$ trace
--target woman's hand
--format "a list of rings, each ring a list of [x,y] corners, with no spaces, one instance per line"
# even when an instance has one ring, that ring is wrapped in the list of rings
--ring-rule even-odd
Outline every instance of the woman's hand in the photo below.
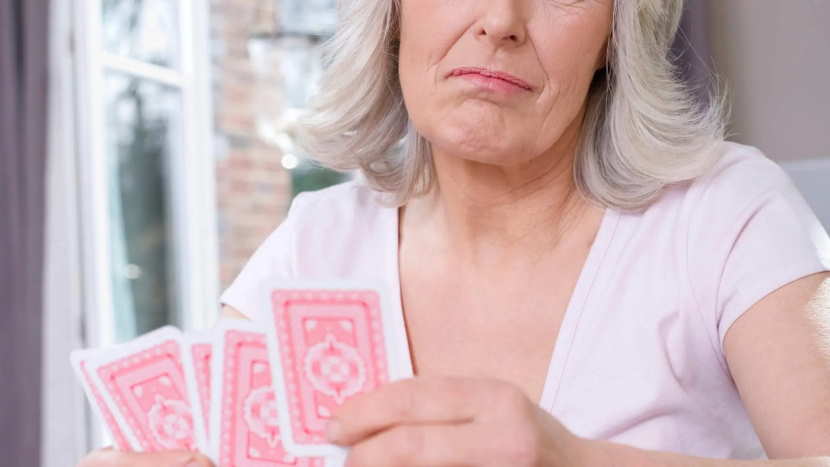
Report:
[[[571,433],[559,422],[532,402],[516,386],[496,380],[460,378],[414,378],[385,385],[373,392],[355,397],[339,408],[329,426],[329,438],[334,443],[351,447],[347,467],[402,466],[434,466],[467,465],[474,466],[551,467],[587,465],[588,442]]]
[[[198,453],[186,451],[172,451],[148,453],[137,453],[117,451],[111,448],[105,448],[91,452],[80,461],[77,467],[212,467],[213,465],[206,457]]]

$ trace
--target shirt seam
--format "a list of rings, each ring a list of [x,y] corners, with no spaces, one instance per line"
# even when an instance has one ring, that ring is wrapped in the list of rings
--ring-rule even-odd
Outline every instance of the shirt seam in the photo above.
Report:
[[[772,279],[765,281],[760,285],[753,288],[748,291],[741,289],[736,297],[736,301],[739,305],[736,308],[744,311],[737,315],[730,325],[730,327],[750,308],[777,290],[793,282],[809,275],[826,271],[827,269],[820,263],[811,258],[793,264],[785,269],[782,273],[771,276]],[[718,342],[723,353],[723,341],[720,335],[720,325],[716,330],[718,334]],[[724,331],[724,338],[729,328]]]
[[[719,342],[718,321],[709,319],[705,315],[690,272],[690,241],[692,226],[698,213],[702,208],[699,202],[690,212],[685,235],[685,266],[684,271],[688,289],[694,303],[695,310],[703,320],[706,330],[707,339],[725,376],[732,377]],[[745,203],[736,211],[741,214],[762,199],[779,190],[779,183],[773,183],[769,189],[762,192]],[[714,318],[717,314],[718,298],[720,294],[721,278],[725,264],[720,269],[719,277],[714,294],[714,309],[710,315]],[[734,244],[743,229],[741,227],[729,248],[726,257],[727,259],[734,249]],[[707,190],[701,193],[701,198],[705,194]]]
[[[549,412],[552,414],[559,399],[562,383],[569,367],[570,358],[578,333],[579,328],[585,311],[589,304],[591,293],[599,275],[603,272],[602,268],[606,258],[614,246],[613,241],[620,226],[622,214],[612,210],[607,213],[615,216],[613,228],[608,235],[602,252],[595,265],[593,265],[593,273],[588,284],[582,300],[581,306],[576,317],[569,336],[570,340],[567,351],[562,362],[559,378],[556,384],[550,405]],[[557,345],[562,335],[561,333],[565,323],[560,323],[560,329],[557,338]],[[547,374],[545,384],[547,384],[547,378],[557,375]],[[556,348],[554,347],[552,358],[557,358],[555,354]],[[576,293],[575,289],[572,293]],[[552,360],[549,364],[553,364]]]

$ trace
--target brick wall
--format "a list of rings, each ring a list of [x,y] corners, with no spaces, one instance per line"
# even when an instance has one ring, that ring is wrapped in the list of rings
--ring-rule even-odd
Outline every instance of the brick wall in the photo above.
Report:
[[[279,74],[276,66],[267,66],[257,72],[248,52],[248,38],[259,29],[271,27],[270,21],[274,18],[274,1],[229,0],[211,0],[212,69],[215,121],[217,189],[219,227],[220,281],[222,289],[228,286],[260,243],[281,221],[290,202],[291,192],[290,174],[280,164],[281,155],[279,149],[266,143],[257,133],[257,121],[274,117],[279,108]]]

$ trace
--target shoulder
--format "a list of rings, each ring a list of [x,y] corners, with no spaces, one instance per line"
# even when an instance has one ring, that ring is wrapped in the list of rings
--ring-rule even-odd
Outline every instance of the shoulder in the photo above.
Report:
[[[794,279],[830,266],[830,239],[813,211],[785,170],[755,147],[724,142],[721,157],[708,173],[695,180],[689,188],[684,203],[684,217],[688,262],[692,282],[698,285],[700,297],[710,291],[715,309],[726,317],[721,319],[721,335],[731,321],[762,296]]]
[[[676,209],[689,243],[689,247],[716,248],[730,252],[739,236],[772,242],[776,234],[785,232],[779,223],[790,222],[789,229],[803,231],[814,229],[818,222],[816,217],[788,174],[782,167],[757,148],[732,142],[723,142],[718,149],[720,153],[718,159],[707,172],[693,180],[674,189],[674,203],[669,202],[666,208]],[[759,227],[758,231],[747,235],[747,226],[751,223]]]
[[[721,147],[722,155],[709,171],[692,182],[685,196],[684,205],[690,241],[696,239],[716,241],[727,247],[739,236],[759,239],[762,235],[766,241],[774,241],[777,235],[786,233],[786,229],[796,232],[818,231],[821,227],[816,216],[787,172],[778,164],[757,148],[725,141]],[[757,232],[747,234],[747,226],[751,223],[759,228]]]
[[[647,238],[671,238],[670,246],[682,254],[680,262],[699,296],[718,289],[724,281],[741,282],[736,278],[744,270],[768,271],[781,269],[783,264],[812,269],[823,260],[830,265],[830,242],[817,217],[785,170],[757,148],[732,142],[723,142],[718,148],[719,156],[707,172],[692,180],[668,187],[660,198],[644,211],[635,216],[640,232],[648,232]]]
[[[382,195],[358,181],[351,181],[314,192],[304,192],[295,197],[285,219],[268,237],[251,257],[235,280],[222,296],[221,301],[249,316],[257,317],[259,305],[256,301],[259,286],[265,281],[274,282],[285,279],[322,279],[370,276],[372,272],[378,270],[376,258],[385,234],[395,218],[391,215],[394,211],[384,208],[380,201]]]
[[[317,190],[301,192],[295,198],[305,205],[323,205],[336,208],[343,208],[365,206],[370,206],[380,194],[373,190],[360,180],[354,179],[348,181]]]
[[[355,180],[314,192],[305,192],[296,197],[289,212],[286,224],[290,224],[293,273],[299,277],[347,277],[376,274],[382,260],[392,247],[397,218],[397,210],[384,204],[384,194],[374,190],[361,181]]]
[[[658,229],[665,228],[676,234],[684,233],[691,236],[696,235],[700,229],[714,231],[739,226],[739,214],[751,210],[750,205],[762,202],[763,198],[783,192],[790,194],[797,191],[786,172],[776,163],[755,147],[727,141],[723,141],[716,149],[718,153],[707,171],[693,179],[668,185],[657,199],[641,211],[626,213],[639,222]]]
[[[288,214],[295,229],[324,229],[328,227],[337,226],[342,229],[345,224],[369,220],[380,214],[384,208],[382,201],[383,194],[372,189],[360,180],[353,180],[315,191],[305,192],[298,194],[292,204]]]
[[[750,203],[755,199],[773,191],[792,187],[791,180],[783,168],[756,147],[750,146],[724,140],[718,148],[719,154],[717,161],[708,172],[696,178],[689,188],[689,196],[693,198],[700,203]]]
[[[718,153],[713,163],[707,171],[694,179],[669,185],[657,199],[640,213],[634,214],[642,220],[650,220],[661,225],[668,221],[680,222],[694,229],[696,224],[703,228],[712,229],[717,222],[736,223],[738,213],[750,211],[753,204],[763,203],[764,199],[774,196],[798,197],[798,192],[790,177],[783,168],[756,147],[725,141],[715,149]]]

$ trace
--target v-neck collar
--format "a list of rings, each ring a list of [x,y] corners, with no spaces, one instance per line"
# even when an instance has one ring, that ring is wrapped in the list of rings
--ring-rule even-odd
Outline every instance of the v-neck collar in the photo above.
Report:
[[[572,292],[562,320],[553,351],[551,355],[539,405],[552,413],[562,383],[565,369],[579,324],[597,276],[615,233],[618,225],[620,214],[615,210],[607,206],[603,215],[602,221],[581,270],[575,286]]]
[[[617,228],[621,214],[608,206],[604,211],[601,223],[582,268],[564,314],[550,359],[541,397],[537,404],[552,413],[558,395],[566,365],[578,326],[594,283]],[[397,308],[396,312],[405,320],[403,312],[399,257],[400,207],[385,208],[387,220],[384,224],[386,242],[384,251],[392,253],[383,256],[388,259],[385,266],[387,277],[391,278],[390,291],[393,295],[391,300]]]

